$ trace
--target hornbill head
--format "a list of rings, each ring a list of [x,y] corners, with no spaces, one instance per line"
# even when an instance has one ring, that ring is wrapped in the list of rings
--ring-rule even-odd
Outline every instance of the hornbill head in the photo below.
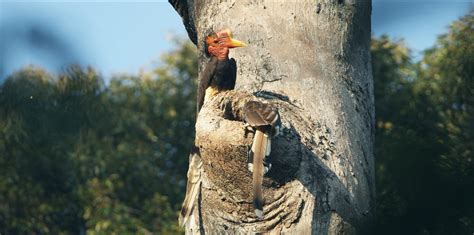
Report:
[[[246,44],[238,40],[232,38],[232,34],[229,29],[225,29],[209,34],[206,38],[206,52],[211,56],[215,56],[220,59],[226,59],[229,53],[229,49],[239,47],[245,47]]]

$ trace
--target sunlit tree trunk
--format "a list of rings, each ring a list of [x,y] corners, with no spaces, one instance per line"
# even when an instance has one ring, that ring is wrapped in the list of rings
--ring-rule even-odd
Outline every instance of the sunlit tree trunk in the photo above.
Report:
[[[320,234],[363,233],[368,229],[374,217],[375,199],[373,146],[374,120],[373,81],[371,71],[369,52],[371,1],[342,0],[322,1],[219,1],[171,1],[171,3],[182,17],[190,38],[198,47],[200,54],[200,71],[207,60],[204,54],[204,37],[211,30],[230,28],[235,37],[248,43],[248,47],[232,51],[230,56],[236,59],[238,68],[236,90],[221,94],[204,107],[199,116],[196,126],[196,142],[200,149],[204,165],[203,185],[196,212],[200,217],[199,229],[186,227],[188,233],[237,233],[242,234],[262,232],[296,234]],[[258,99],[272,104],[279,109],[284,129],[283,134],[275,139],[272,148],[273,167],[264,179],[265,215],[264,220],[257,220],[253,214],[251,194],[251,175],[246,169],[246,147],[252,139],[245,135],[243,124],[240,120],[242,103],[251,99]]]

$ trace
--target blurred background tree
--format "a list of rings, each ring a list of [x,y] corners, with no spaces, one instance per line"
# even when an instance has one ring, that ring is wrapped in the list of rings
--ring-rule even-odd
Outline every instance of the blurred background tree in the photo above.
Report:
[[[391,41],[386,37],[373,39],[372,46],[373,69],[375,82],[376,120],[376,175],[378,199],[377,203],[378,219],[376,230],[378,234],[472,234],[474,230],[474,148],[474,44],[474,14],[472,10],[468,15],[453,23],[446,34],[439,36],[435,46],[424,52],[421,62],[413,63],[410,58],[410,52],[402,41]]]
[[[162,56],[162,65],[152,72],[133,76],[119,76],[112,78],[108,86],[93,69],[83,69],[74,66],[55,78],[39,68],[26,68],[10,76],[0,88],[0,192],[0,234],[50,233],[95,234],[151,233],[174,234],[179,231],[176,225],[177,212],[183,197],[187,167],[187,155],[192,144],[195,115],[195,85],[197,74],[197,59],[195,47],[189,43],[176,40],[176,50]]]
[[[10,75],[0,87],[0,195],[0,234],[130,234],[176,234],[181,232],[177,226],[177,215],[184,193],[188,155],[194,136],[195,104],[195,89],[197,73],[197,58],[194,44],[176,39],[176,49],[164,55],[161,63],[154,71],[133,75],[114,76],[106,85],[103,78],[93,70],[72,66],[62,74],[54,76],[39,68],[29,67]],[[385,36],[372,39],[372,52],[376,108],[376,167],[378,219],[374,230],[375,234],[472,234],[474,230],[474,71],[474,14],[472,10],[468,15],[453,23],[446,34],[441,36],[433,47],[425,52],[420,62],[413,62],[410,52],[402,40],[394,41]]]

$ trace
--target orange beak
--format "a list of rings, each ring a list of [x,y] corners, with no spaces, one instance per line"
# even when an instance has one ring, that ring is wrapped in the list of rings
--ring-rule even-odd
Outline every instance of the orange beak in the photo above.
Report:
[[[234,39],[230,38],[230,40],[228,44],[228,48],[244,47],[248,46],[247,45],[241,41]]]

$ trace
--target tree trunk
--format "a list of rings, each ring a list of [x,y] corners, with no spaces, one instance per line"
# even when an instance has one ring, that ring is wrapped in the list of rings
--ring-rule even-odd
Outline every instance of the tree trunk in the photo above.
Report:
[[[200,69],[207,60],[204,53],[204,38],[209,31],[225,28],[231,29],[235,37],[246,42],[248,47],[231,51],[231,56],[237,60],[237,85],[234,91],[221,93],[204,106],[199,115],[196,125],[196,143],[200,150],[204,170],[201,194],[197,203],[199,208],[193,212],[200,218],[199,228],[186,228],[187,233],[230,234],[266,233],[277,234],[343,234],[365,233],[374,218],[375,197],[373,147],[374,141],[374,116],[373,81],[371,72],[369,48],[371,1],[340,0],[300,1],[225,1],[180,1],[169,0],[182,17],[191,40],[197,44],[200,54]],[[253,140],[245,133],[240,110],[247,100],[259,100],[274,105],[279,111],[284,129],[283,134],[274,139],[271,160],[274,166],[264,179],[265,217],[259,221],[253,213],[251,189],[251,174],[246,168],[247,147]]]

